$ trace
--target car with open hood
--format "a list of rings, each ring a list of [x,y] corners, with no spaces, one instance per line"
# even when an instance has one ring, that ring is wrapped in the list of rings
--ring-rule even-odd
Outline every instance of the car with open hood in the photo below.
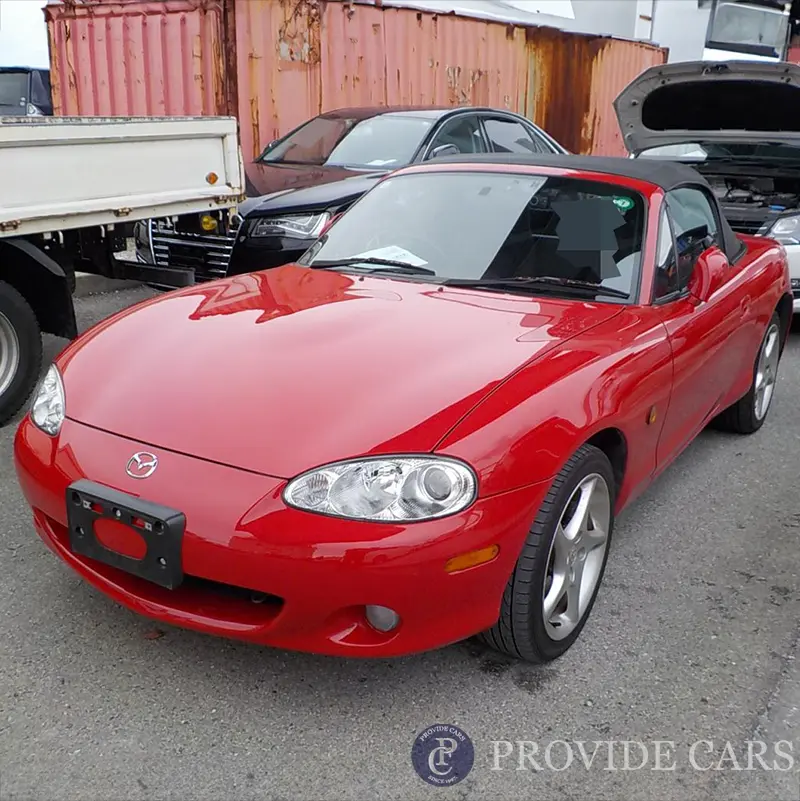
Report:
[[[786,247],[790,265],[795,311],[800,310],[800,65],[784,62],[731,61],[714,63],[699,61],[660,65],[645,70],[621,92],[614,105],[626,147],[633,157],[675,160],[692,166],[706,178],[719,200],[723,212],[734,231],[772,237]]]
[[[165,622],[276,647],[336,655],[386,657],[433,649],[479,634],[497,650],[533,662],[553,660],[574,644],[592,609],[610,551],[615,517],[659,475],[709,422],[742,434],[757,432],[767,418],[792,311],[786,254],[774,240],[734,234],[704,178],[690,167],[653,161],[541,155],[453,157],[403,169],[386,177],[335,221],[298,263],[201,284],[157,296],[101,322],[67,347],[47,371],[15,436],[15,468],[39,535],[58,556],[94,586],[133,610]],[[54,614],[65,615],[64,600],[53,596]]]
[[[336,109],[318,115],[268,145],[254,162],[247,166],[246,200],[239,206],[239,213],[233,221],[224,215],[189,215],[173,220],[154,220],[138,225],[136,235],[138,260],[167,268],[191,269],[197,282],[274,267],[297,260],[335,215],[343,212],[390,171],[447,154],[502,153],[531,154],[568,152],[529,119],[508,110],[465,106],[384,106]]]

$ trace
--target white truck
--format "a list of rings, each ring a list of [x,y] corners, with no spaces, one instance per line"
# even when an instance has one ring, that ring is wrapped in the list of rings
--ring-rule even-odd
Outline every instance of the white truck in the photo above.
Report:
[[[152,266],[123,258],[136,221],[206,212],[202,218],[212,227],[225,215],[234,216],[244,195],[245,178],[235,117],[88,118],[68,117],[0,117],[0,427],[11,419],[26,401],[38,380],[42,357],[41,332],[71,339],[78,334],[72,298],[76,270],[119,279],[136,279],[167,288],[193,285],[193,271]]]

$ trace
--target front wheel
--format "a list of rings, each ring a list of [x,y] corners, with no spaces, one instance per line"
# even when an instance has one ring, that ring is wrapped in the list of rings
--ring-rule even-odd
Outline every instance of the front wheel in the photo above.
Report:
[[[603,452],[591,445],[583,445],[569,460],[554,481],[538,513],[505,591],[498,623],[480,637],[489,646],[510,656],[534,663],[550,662],[565,653],[577,639],[591,612],[605,570],[614,524],[615,479],[610,462]]]
[[[0,281],[0,425],[5,424],[16,414],[30,395],[38,379],[42,360],[42,347],[40,327],[33,311],[25,299],[16,289],[6,282]]]

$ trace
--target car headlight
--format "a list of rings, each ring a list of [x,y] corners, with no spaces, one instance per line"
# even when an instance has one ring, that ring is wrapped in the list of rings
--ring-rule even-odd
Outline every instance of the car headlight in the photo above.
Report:
[[[277,217],[259,219],[253,223],[250,236],[257,237],[282,236],[313,239],[317,237],[323,229],[331,217],[329,212],[323,213],[288,215]]]
[[[51,365],[44,377],[37,387],[31,406],[31,419],[38,428],[51,436],[56,436],[60,431],[65,415],[65,396],[62,380],[58,370],[55,365]]]
[[[791,214],[779,218],[764,225],[759,231],[759,235],[768,237],[777,240],[780,244],[787,245],[800,245],[800,214]]]
[[[442,457],[373,457],[331,464],[302,474],[288,483],[282,496],[287,505],[311,512],[367,521],[404,521],[413,522],[438,518],[461,511],[473,502],[477,493],[477,479],[472,469],[462,462]]]

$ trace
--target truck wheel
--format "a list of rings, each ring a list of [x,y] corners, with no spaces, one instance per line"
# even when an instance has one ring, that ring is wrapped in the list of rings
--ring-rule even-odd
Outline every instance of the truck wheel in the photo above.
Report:
[[[40,373],[43,352],[40,328],[35,314],[23,296],[10,284],[0,281],[0,425],[5,424],[17,413],[33,391]]]

